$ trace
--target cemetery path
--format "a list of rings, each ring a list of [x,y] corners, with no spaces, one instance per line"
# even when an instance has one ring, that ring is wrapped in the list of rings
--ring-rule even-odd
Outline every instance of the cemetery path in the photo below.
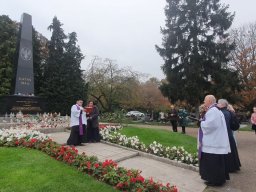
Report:
[[[256,181],[255,183],[256,175],[256,162],[255,164],[256,156],[256,150],[255,152],[256,144],[256,134],[253,133],[255,132],[245,131],[237,131],[236,134],[237,146],[241,163],[242,165],[241,169],[239,172],[230,174],[230,181],[227,181],[227,182],[224,186],[220,187],[208,187],[203,191],[206,192],[255,192],[256,190]],[[136,125],[132,124],[131,126],[141,127],[148,128],[154,128],[166,130],[170,130],[171,132],[171,126],[165,126],[143,125]],[[186,128],[186,133],[189,135],[196,137],[198,129],[196,128]],[[179,126],[178,130],[181,131],[181,129]]]
[[[142,176],[146,178],[152,177],[155,181],[160,181],[164,183],[170,182],[171,185],[176,185],[180,192],[201,192],[206,188],[199,176],[197,172],[170,164],[162,161],[160,161],[151,157],[141,156],[138,152],[120,147],[107,144],[103,142],[98,143],[88,143],[84,146],[77,146],[78,152],[80,153],[84,152],[88,155],[92,155],[97,156],[100,161],[103,161],[107,159],[111,159],[117,162],[119,166],[125,167],[131,169],[138,169],[142,171]],[[54,133],[51,133],[50,136],[55,142],[62,144],[66,142],[69,136],[69,132],[58,132]]]

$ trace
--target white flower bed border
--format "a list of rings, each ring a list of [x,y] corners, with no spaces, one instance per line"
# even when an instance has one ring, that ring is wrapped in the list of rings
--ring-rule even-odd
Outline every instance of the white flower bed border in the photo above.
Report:
[[[44,141],[49,139],[49,136],[45,134],[38,131],[25,129],[0,129],[0,141],[5,141],[9,142],[19,139],[17,140],[24,138],[27,140],[29,140],[33,138],[42,141]]]
[[[147,146],[142,142],[141,142],[137,136],[129,137],[128,137],[117,132],[118,130],[122,129],[122,126],[113,126],[107,125],[106,127],[100,130],[100,134],[101,134],[103,140],[109,142],[113,143],[130,148],[155,155],[161,157],[167,158],[171,160],[175,160],[175,161],[198,167],[198,160],[197,153],[193,154],[189,153],[185,151],[184,147],[175,147],[177,146],[170,147],[166,147],[159,143],[155,141],[148,146]]]

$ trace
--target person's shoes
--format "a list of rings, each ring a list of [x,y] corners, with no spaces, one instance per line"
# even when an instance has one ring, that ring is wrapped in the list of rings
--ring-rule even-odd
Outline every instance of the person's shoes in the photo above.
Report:
[[[214,184],[207,181],[205,181],[204,184],[208,186],[216,186]]]
[[[203,182],[208,186],[220,186],[224,184],[222,183],[213,183],[206,181],[207,182]]]

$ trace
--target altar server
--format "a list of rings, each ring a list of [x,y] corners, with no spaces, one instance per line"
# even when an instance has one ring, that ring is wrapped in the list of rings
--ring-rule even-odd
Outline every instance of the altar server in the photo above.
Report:
[[[199,171],[202,179],[206,181],[205,184],[209,186],[216,186],[224,184],[229,179],[229,175],[227,167],[225,165],[225,159],[228,153],[231,152],[230,147],[227,130],[224,114],[216,107],[216,98],[212,95],[207,95],[204,100],[204,104],[207,109],[206,113],[203,119],[201,119],[200,128],[201,134],[199,134],[199,141],[202,141],[199,145]]]
[[[71,115],[70,122],[71,132],[69,137],[67,141],[67,145],[75,145],[73,146],[79,145],[83,145],[81,144],[85,142],[85,137],[86,127],[87,123],[86,114],[83,107],[82,108],[83,103],[83,99],[79,99],[75,102],[77,103],[71,107]]]

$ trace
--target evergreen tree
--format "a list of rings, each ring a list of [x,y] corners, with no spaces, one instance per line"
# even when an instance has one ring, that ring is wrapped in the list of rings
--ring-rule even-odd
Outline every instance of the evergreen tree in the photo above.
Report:
[[[43,77],[44,72],[46,63],[48,50],[47,45],[48,40],[42,35],[39,33],[33,28],[32,35],[33,53],[33,58],[34,64],[33,62],[34,76],[34,81],[35,95],[40,95],[43,93],[41,93],[44,80]]]
[[[49,55],[45,68],[44,77],[44,83],[42,87],[42,94],[47,98],[48,106],[48,110],[52,112],[61,112],[63,102],[63,98],[65,97],[64,92],[66,88],[64,83],[65,81],[64,77],[62,75],[63,66],[64,58],[64,51],[66,35],[65,36],[64,31],[61,27],[62,25],[60,22],[57,18],[58,17],[54,17],[52,23],[48,28],[48,29],[52,31],[52,35],[51,39],[48,43]]]
[[[84,81],[82,77],[82,71],[80,67],[81,62],[84,57],[82,53],[81,52],[80,48],[77,44],[77,33],[73,32],[68,35],[68,41],[66,44],[65,49],[66,51],[64,57],[65,66],[65,70],[66,72],[62,75],[65,75],[66,82],[66,88],[65,92],[68,97],[64,98],[66,99],[65,104],[65,109],[70,110],[70,107],[74,102],[77,98],[82,98],[86,101],[87,91],[87,86]]]
[[[168,82],[160,87],[163,94],[168,97],[173,102],[180,100],[185,100],[194,105],[198,105],[205,95],[209,93],[216,95],[218,97],[223,97],[230,99],[236,89],[238,84],[236,72],[230,70],[227,66],[229,53],[234,48],[233,44],[228,43],[229,34],[227,32],[233,21],[234,15],[228,12],[228,6],[224,6],[220,4],[219,0],[167,0],[167,5],[165,9],[166,21],[165,28],[160,29],[163,36],[163,40],[162,47],[156,46],[157,50],[164,60],[164,64],[162,68]]]
[[[67,43],[64,42],[67,38],[61,26],[63,26],[58,19],[54,17],[53,21],[49,28],[52,32],[52,36],[48,46],[49,51],[48,55],[49,55],[47,62],[45,66],[44,79],[44,83],[42,91],[43,95],[47,98],[49,111],[54,112],[60,112],[64,115],[70,113],[70,107],[74,102],[77,97],[85,97],[86,93],[84,82],[82,78],[82,73],[80,69],[80,64],[83,57],[82,52],[81,54],[80,49],[76,44],[77,40],[76,33],[71,33]]]
[[[17,38],[18,30],[18,24],[11,20],[8,16],[4,15],[3,15],[1,16],[0,17],[0,95],[9,95],[11,92],[12,79],[15,74],[14,73],[14,68],[13,64],[16,47]]]

